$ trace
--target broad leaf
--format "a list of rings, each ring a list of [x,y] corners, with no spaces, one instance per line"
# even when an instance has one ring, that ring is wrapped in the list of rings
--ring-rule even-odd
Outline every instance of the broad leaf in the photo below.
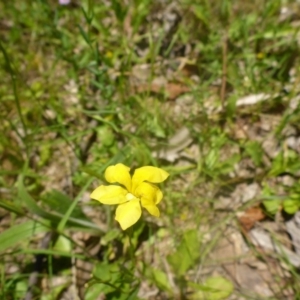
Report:
[[[41,224],[34,221],[28,221],[14,226],[6,230],[0,234],[0,252],[4,251],[15,246],[16,245],[21,242],[23,242],[29,239],[33,236],[39,233],[41,233],[49,231],[49,227],[46,226]]]
[[[186,271],[192,267],[196,262],[200,255],[200,245],[196,230],[190,230],[185,232],[182,240],[175,253],[171,254],[167,258],[169,262],[172,266],[175,272],[180,276],[184,275]]]
[[[283,207],[284,211],[288,213],[289,214],[293,214],[297,212],[299,210],[300,206],[300,201],[298,199],[294,199],[290,198],[292,199],[287,199],[283,201]]]
[[[203,285],[193,284],[191,284],[192,287],[198,291],[193,294],[191,298],[191,299],[196,300],[205,300],[207,299],[212,300],[216,300],[227,299],[233,291],[234,288],[232,282],[220,276],[215,276],[217,277],[211,277],[207,279]]]

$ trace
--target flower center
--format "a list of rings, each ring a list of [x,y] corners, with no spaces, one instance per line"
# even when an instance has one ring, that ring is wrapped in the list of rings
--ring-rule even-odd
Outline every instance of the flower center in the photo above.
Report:
[[[128,201],[135,199],[137,198],[132,194],[131,193],[127,193],[126,196],[125,196]]]

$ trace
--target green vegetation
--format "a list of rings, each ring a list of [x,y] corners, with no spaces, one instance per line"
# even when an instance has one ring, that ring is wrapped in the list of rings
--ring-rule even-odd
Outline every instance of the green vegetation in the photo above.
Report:
[[[238,1],[176,0],[158,1],[142,0],[73,1],[67,6],[53,0],[12,0],[0,2],[0,247],[0,299],[10,300],[113,299],[300,299],[300,264],[290,256],[299,250],[284,226],[300,209],[300,84],[299,51],[300,5],[290,0]],[[145,212],[135,225],[124,231],[115,220],[115,206],[107,206],[90,199],[91,192],[101,184],[106,184],[104,173],[107,167],[121,162],[133,170],[143,166],[156,166],[168,172],[170,177],[158,186],[165,196],[158,205],[161,215],[158,219]],[[251,228],[260,228],[269,233],[277,248],[261,249],[250,236]],[[239,217],[254,208],[259,212],[247,219]],[[249,276],[237,279],[233,265]]]

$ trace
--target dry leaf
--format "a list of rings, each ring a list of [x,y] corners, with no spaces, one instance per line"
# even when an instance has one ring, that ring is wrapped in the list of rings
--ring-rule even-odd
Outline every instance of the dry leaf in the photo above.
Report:
[[[245,231],[249,231],[252,227],[253,228],[256,222],[259,221],[263,220],[266,216],[265,215],[260,207],[252,207],[243,212],[243,214],[238,217],[238,219],[241,225],[244,229]]]

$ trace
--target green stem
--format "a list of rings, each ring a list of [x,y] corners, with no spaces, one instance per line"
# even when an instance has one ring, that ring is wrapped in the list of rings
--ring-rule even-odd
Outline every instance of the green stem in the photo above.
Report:
[[[133,267],[135,264],[134,251],[134,247],[132,242],[133,234],[133,230],[131,226],[126,232],[128,236],[129,240],[130,249],[129,249],[131,261],[132,261]]]
[[[10,59],[0,40],[0,51],[2,52],[6,65],[7,70],[10,75],[12,84],[12,88],[16,105],[19,117],[23,127],[24,131],[25,141],[24,139],[24,144],[26,148],[26,153],[28,158],[28,150],[26,140],[27,133],[27,129],[26,124],[22,115],[22,113],[19,99],[18,95],[16,79],[16,75],[14,70],[11,65]]]

